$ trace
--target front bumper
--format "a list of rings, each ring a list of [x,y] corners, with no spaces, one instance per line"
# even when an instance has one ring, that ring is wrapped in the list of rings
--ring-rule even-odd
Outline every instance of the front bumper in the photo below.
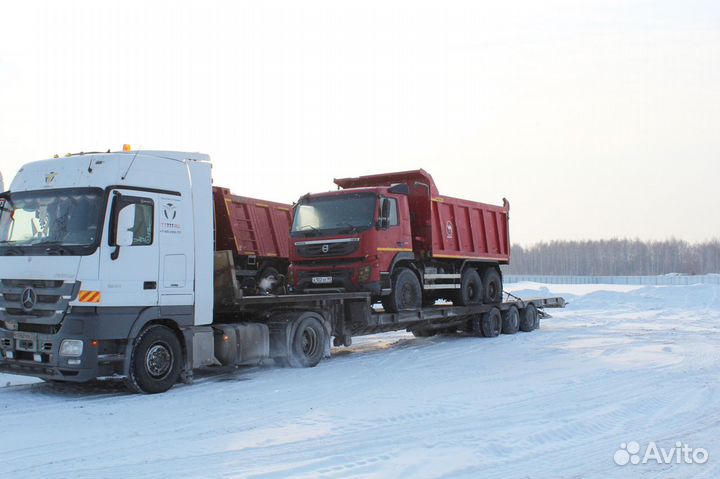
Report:
[[[93,345],[94,330],[92,322],[76,319],[66,316],[56,332],[31,332],[32,325],[25,323],[20,327],[25,331],[8,330],[4,322],[0,321],[0,372],[31,376],[46,379],[79,382],[83,382],[95,379],[101,376],[109,376],[117,374],[118,368],[115,361],[108,361],[104,364],[103,357],[111,358],[119,355],[107,354],[101,355],[98,347]],[[64,339],[83,340],[83,351],[80,357],[66,357],[59,354],[61,344]],[[122,361],[118,367],[122,370]]]
[[[360,283],[353,282],[353,278],[358,273],[356,268],[329,270],[321,268],[296,268],[293,273],[296,279],[296,284],[293,289],[296,293],[341,292],[369,292],[373,294],[381,294],[381,285],[379,281],[371,281]],[[331,283],[314,283],[312,279],[318,277],[331,277]]]

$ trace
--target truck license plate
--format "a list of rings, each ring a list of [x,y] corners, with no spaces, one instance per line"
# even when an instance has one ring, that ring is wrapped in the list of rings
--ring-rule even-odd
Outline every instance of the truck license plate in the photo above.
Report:
[[[313,277],[312,279],[312,283],[315,284],[328,284],[332,283],[332,277],[328,276],[323,276],[321,277]]]
[[[37,333],[21,332],[14,332],[15,344],[15,349],[22,351],[26,351],[33,352],[37,351]]]
[[[37,337],[37,333],[25,332],[14,332],[14,338],[18,340],[35,340]]]

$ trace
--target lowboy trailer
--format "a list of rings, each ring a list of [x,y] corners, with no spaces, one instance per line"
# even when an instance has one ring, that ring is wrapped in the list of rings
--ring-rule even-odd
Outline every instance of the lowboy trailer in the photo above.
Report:
[[[247,276],[258,272],[265,280],[276,274],[286,250],[277,234],[291,217],[285,206],[236,197],[223,190],[213,190],[209,157],[205,154],[163,151],[133,151],[125,147],[122,152],[82,154],[25,164],[0,198],[0,371],[59,381],[121,380],[136,392],[155,393],[166,391],[179,381],[191,382],[195,368],[257,364],[269,360],[295,367],[311,367],[330,354],[331,345],[351,345],[352,337],[395,330],[407,330],[418,336],[461,331],[488,337],[535,329],[542,309],[565,306],[562,297],[465,305],[435,305],[394,313],[377,310],[371,292],[332,292],[285,295],[248,295]],[[246,218],[255,222],[254,233],[262,229],[276,236],[275,244],[249,233]],[[219,215],[228,212],[226,221]]]

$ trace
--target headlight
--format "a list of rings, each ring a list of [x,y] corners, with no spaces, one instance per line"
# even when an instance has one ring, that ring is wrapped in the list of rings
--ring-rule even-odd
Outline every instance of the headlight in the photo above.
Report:
[[[359,282],[363,282],[367,281],[370,277],[372,270],[372,266],[370,265],[365,265],[367,266],[362,266],[359,270],[358,277]]]
[[[77,357],[81,356],[83,351],[83,340],[78,340],[67,339],[62,341],[59,352],[60,356]]]

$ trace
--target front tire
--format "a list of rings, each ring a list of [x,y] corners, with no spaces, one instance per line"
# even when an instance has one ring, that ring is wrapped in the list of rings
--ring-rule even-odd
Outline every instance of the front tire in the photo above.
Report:
[[[422,304],[422,289],[417,276],[408,268],[402,267],[397,269],[393,277],[392,290],[390,294],[382,298],[382,303],[386,312],[396,313],[405,310],[416,310],[421,308]]]
[[[137,339],[131,353],[130,368],[127,381],[129,388],[136,392],[150,394],[161,393],[170,389],[178,380],[181,372],[183,359],[181,346],[177,336],[170,328],[160,325],[152,325],[144,330]]]

